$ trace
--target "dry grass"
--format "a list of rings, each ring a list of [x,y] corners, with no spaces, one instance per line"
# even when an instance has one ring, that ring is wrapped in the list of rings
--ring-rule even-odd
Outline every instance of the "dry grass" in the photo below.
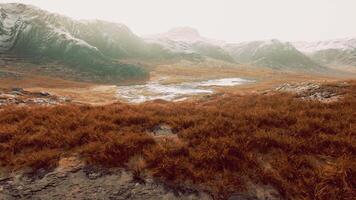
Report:
[[[193,185],[208,191],[217,199],[223,199],[233,192],[246,190],[247,182],[251,181],[257,184],[268,184],[277,188],[281,195],[290,199],[352,199],[356,194],[356,81],[347,88],[339,88],[338,92],[344,93],[345,97],[340,101],[328,104],[312,101],[302,101],[288,94],[256,95],[243,96],[229,95],[202,101],[174,103],[156,102],[139,105],[117,104],[97,107],[68,105],[68,106],[22,108],[10,107],[0,111],[0,166],[15,169],[25,167],[51,167],[56,165],[60,157],[67,154],[78,153],[90,163],[112,167],[129,167],[138,177],[142,170],[170,184],[177,185]],[[180,139],[164,140],[157,140],[147,133],[160,124],[169,124]]]

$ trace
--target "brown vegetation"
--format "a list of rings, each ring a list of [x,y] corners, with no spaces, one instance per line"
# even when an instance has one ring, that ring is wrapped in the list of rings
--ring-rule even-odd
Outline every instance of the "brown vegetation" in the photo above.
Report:
[[[354,81],[349,87],[336,89],[345,96],[339,101],[327,104],[314,101],[300,100],[289,94],[251,95],[247,96],[227,95],[206,100],[176,103],[153,102],[140,105],[117,104],[97,107],[72,105],[49,107],[9,107],[0,111],[0,165],[7,168],[16,169],[24,167],[38,168],[55,166],[61,157],[75,153],[80,155],[90,163],[112,167],[129,167],[137,176],[144,171],[169,184],[176,185],[192,185],[208,191],[217,199],[223,199],[233,192],[246,190],[249,183],[270,185],[278,189],[279,193],[286,198],[293,199],[352,199],[356,194],[356,84]],[[148,133],[161,124],[166,124],[172,127],[178,138],[158,140]]]

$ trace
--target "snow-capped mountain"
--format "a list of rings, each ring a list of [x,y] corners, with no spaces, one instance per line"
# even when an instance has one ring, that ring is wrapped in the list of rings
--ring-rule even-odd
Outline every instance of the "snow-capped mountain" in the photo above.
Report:
[[[214,59],[223,60],[230,62],[234,62],[233,61],[232,57],[220,46],[223,42],[216,40],[206,38],[200,35],[196,29],[188,27],[177,27],[179,28],[174,28],[165,33],[163,33],[152,35],[144,36],[145,42],[153,44],[157,44],[172,52],[178,53],[189,54],[198,56],[209,57]]]
[[[240,63],[245,63],[278,69],[286,69],[290,70],[297,69],[310,69],[318,67],[320,66],[305,55],[297,50],[292,44],[277,40],[259,41],[236,43],[230,43],[204,38],[206,37],[201,36],[197,30],[188,27],[176,28],[164,33],[144,37],[146,42],[158,44],[162,46],[166,49],[173,52],[182,52],[188,54],[198,54],[216,59]]]
[[[351,50],[355,50],[356,48],[356,38],[344,38],[342,39],[337,39],[324,41],[310,42],[294,42],[293,44],[299,51],[307,53],[314,53],[320,51],[333,49],[336,50],[346,51]]]
[[[272,39],[274,40],[260,41],[245,42],[234,44],[228,44],[224,45],[224,49],[228,51],[237,62],[242,63],[246,63],[273,68],[275,69],[306,70],[321,67],[315,63],[305,55],[297,50],[293,45],[287,42],[282,42],[278,40]]]
[[[173,52],[181,52],[189,54],[195,52],[192,47],[192,44],[199,42],[204,42],[207,40],[206,39],[202,37],[196,29],[188,27],[180,27],[178,28],[174,28],[165,33],[161,33],[152,35],[144,36],[145,41],[149,43],[152,43],[160,45],[164,47],[164,48]]]
[[[293,43],[296,47],[296,48],[305,53],[309,55],[312,59],[321,64],[327,65],[338,66],[351,66],[356,67],[356,38],[345,38],[343,39],[337,39],[325,41],[313,42],[297,42]]]
[[[148,41],[149,39],[154,40],[158,39],[159,40],[163,39],[168,40],[179,42],[192,43],[199,42],[203,42],[208,41],[208,39],[201,36],[197,30],[193,28],[189,27],[176,27],[178,28],[174,28],[165,33],[163,33],[152,35],[145,36],[145,37]]]

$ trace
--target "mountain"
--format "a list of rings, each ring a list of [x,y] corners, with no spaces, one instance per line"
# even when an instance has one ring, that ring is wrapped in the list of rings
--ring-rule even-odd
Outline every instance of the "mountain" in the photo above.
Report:
[[[341,39],[337,39],[324,41],[310,42],[294,42],[293,45],[299,50],[303,52],[310,53],[326,50],[332,49],[346,51],[351,50],[355,50],[356,48],[356,38],[345,38]]]
[[[165,33],[158,34],[145,36],[144,38],[147,43],[156,44],[161,45],[165,49],[171,52],[179,53],[187,56],[190,55],[195,57],[202,58],[206,57],[230,62],[234,62],[233,58],[232,58],[228,52],[220,46],[220,41],[208,39],[200,35],[196,29],[188,27],[177,27],[179,28],[174,28]]]
[[[61,75],[71,71],[72,76],[76,76],[80,79],[102,82],[118,82],[135,79],[146,79],[149,71],[137,64],[128,64],[122,62],[132,60],[136,63],[144,63],[152,60],[156,61],[182,59],[198,61],[208,58],[225,61],[232,63],[244,63],[267,67],[279,70],[299,70],[316,71],[325,69],[320,65],[339,65],[356,66],[356,38],[309,43],[301,42],[293,44],[276,40],[244,42],[234,44],[202,37],[196,29],[188,27],[181,27],[172,29],[165,33],[146,36],[142,38],[137,36],[126,25],[99,20],[74,20],[65,16],[49,12],[29,5],[19,4],[0,4],[0,58],[8,57],[12,59],[18,57],[33,60],[39,63],[54,62],[64,63]]]
[[[130,58],[155,58],[169,56],[168,52],[162,48],[156,45],[147,44],[140,38],[131,32],[125,25],[96,20],[92,21],[79,21],[57,14],[52,13],[29,5],[19,4],[0,4],[0,54],[9,53],[17,55],[31,57],[37,60],[44,60],[49,59],[59,61],[68,64],[73,69],[98,76],[105,77],[104,80],[120,81],[133,78],[137,79],[146,77],[148,74],[144,68],[135,65],[119,63],[115,59]]]
[[[172,29],[165,33],[151,35],[144,37],[146,42],[160,45],[172,52],[183,53],[189,55],[199,55],[225,61],[250,64],[267,67],[275,69],[298,70],[302,70],[315,71],[320,69],[321,66],[299,51],[291,44],[277,40],[259,41],[236,43],[228,43],[221,41],[209,39],[201,36],[197,30],[189,27],[181,27]]]
[[[235,60],[235,62],[252,64],[260,66],[269,67],[275,69],[298,70],[315,70],[321,67],[305,55],[299,51],[291,44],[287,42],[282,42],[278,40],[272,39],[274,40],[263,41],[259,41],[245,42],[233,44],[225,44],[223,48],[226,49]]]
[[[136,35],[126,26],[122,24],[113,23],[100,20],[84,20],[86,21],[81,21],[84,26],[80,27],[81,33],[78,37],[82,38],[90,44],[96,47],[105,55],[114,58],[124,58],[147,59],[168,58],[169,56],[173,56],[171,53],[165,50],[161,47],[157,45],[149,44],[142,39]]]
[[[325,41],[311,42],[297,42],[293,43],[296,47],[298,49],[303,52],[307,54],[313,59],[317,62],[325,65],[338,66],[352,66],[356,69],[356,38],[345,38],[343,39],[337,39]]]
[[[169,32],[162,33],[146,36],[147,39],[168,39],[172,41],[179,42],[193,43],[198,42],[204,42],[209,40],[201,36],[199,32],[195,29],[190,27],[177,27],[167,31]]]

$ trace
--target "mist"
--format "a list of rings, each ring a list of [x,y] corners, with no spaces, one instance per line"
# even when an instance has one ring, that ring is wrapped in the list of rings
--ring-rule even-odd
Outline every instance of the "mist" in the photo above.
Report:
[[[252,0],[248,1],[238,0],[226,0],[222,1],[214,0],[196,0],[192,1],[186,0],[152,0],[148,1],[132,0],[94,0],[90,1],[78,0],[74,1],[68,0],[53,1],[43,0],[24,0],[20,1],[0,0],[0,3],[15,2],[31,4],[50,11],[66,15],[76,19],[99,19],[122,23],[128,26],[138,35],[143,35],[164,32],[174,27],[185,26],[189,26],[198,29],[203,36],[232,42],[269,39],[275,38],[290,41],[308,40],[306,41],[321,40],[348,37],[352,37],[356,35],[356,26],[353,25],[356,18],[356,12],[353,11],[356,6],[356,1],[352,0],[302,0],[298,1],[290,0],[272,0],[266,1]]]

